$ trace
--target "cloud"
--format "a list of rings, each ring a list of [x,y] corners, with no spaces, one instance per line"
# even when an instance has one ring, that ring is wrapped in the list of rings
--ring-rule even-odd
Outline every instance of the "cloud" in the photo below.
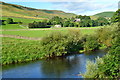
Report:
[[[61,10],[66,12],[79,14],[86,15],[92,15],[99,12],[108,11],[116,11],[118,8],[118,4],[119,0],[3,0],[1,1],[8,2],[48,2],[52,3],[52,9],[55,10]]]
[[[86,12],[94,12],[92,13],[97,12],[107,11],[105,10],[109,11],[113,11],[114,9],[114,11],[118,8],[117,3],[113,2],[53,2],[54,6],[53,7],[54,9],[63,10],[67,12],[70,12],[78,14],[84,14],[82,13],[86,14],[84,13],[89,14]]]
[[[75,1],[71,0],[1,0],[4,2],[78,2],[89,1],[87,0],[73,0]]]
[[[2,0],[0,1],[7,2],[118,2],[120,0],[113,0],[115,1],[111,0]]]

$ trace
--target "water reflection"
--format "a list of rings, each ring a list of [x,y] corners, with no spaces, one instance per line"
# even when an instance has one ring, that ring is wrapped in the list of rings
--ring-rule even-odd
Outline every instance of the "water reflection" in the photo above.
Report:
[[[8,78],[80,78],[83,76],[78,76],[76,75],[80,73],[78,72],[84,73],[86,70],[86,62],[88,59],[91,60],[95,60],[95,59],[97,56],[102,57],[107,52],[103,51],[94,51],[96,52],[91,52],[83,54],[78,54],[70,55],[66,57],[62,58],[57,58],[46,60],[41,60],[27,63],[17,64],[8,65],[3,67],[3,77]]]

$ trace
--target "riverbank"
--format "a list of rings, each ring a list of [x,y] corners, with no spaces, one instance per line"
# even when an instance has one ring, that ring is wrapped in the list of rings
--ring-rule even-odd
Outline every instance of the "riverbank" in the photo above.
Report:
[[[91,53],[79,54],[72,54],[65,57],[54,58],[50,59],[40,59],[42,60],[31,61],[26,63],[22,63],[6,65],[2,68],[2,72],[3,76],[1,77],[6,78],[82,78],[82,76],[78,76],[78,75],[80,72],[83,73],[86,71],[86,62],[88,59],[93,61],[94,60],[98,57],[103,57],[106,53],[107,55],[106,51],[98,50],[99,51],[89,52]]]

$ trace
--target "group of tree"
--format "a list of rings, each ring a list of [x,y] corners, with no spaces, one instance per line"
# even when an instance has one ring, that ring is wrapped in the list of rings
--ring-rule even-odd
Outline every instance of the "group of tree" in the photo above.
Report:
[[[99,17],[97,20],[93,20],[89,17],[91,16],[86,16],[78,15],[78,16],[67,19],[68,18],[61,18],[57,16],[56,16],[52,18],[48,21],[50,25],[57,25],[58,24],[62,26],[63,27],[87,27],[98,26],[102,26],[110,24],[109,23],[107,19],[103,17]],[[76,22],[74,20],[76,19],[80,19],[80,21]]]
[[[98,19],[94,20],[91,19],[90,16],[86,16],[85,14],[85,16],[80,15],[70,18],[62,18],[58,16],[54,16],[54,17],[48,20],[44,20],[39,23],[42,23],[47,24],[44,26],[47,27],[45,26],[47,25],[52,26],[57,25],[61,25],[63,27],[89,27],[100,26],[109,25],[110,23],[108,19],[107,21],[107,19],[103,17],[99,17]],[[37,25],[37,28],[41,28],[41,25],[38,26],[39,22],[35,22],[31,23],[27,26],[30,28],[36,28],[35,25]],[[80,19],[80,21],[75,21],[75,19]]]
[[[34,21],[33,23],[29,23],[28,26],[30,28],[50,28],[50,26],[46,24],[48,23],[46,21],[42,21],[38,22]]]
[[[69,29],[67,33],[64,33],[64,34],[58,31],[55,32],[50,34],[42,39],[41,44],[42,48],[41,50],[44,56],[47,57],[62,56],[67,54],[78,53],[81,51],[79,50],[88,51],[100,49],[98,48],[101,46],[99,42],[98,41],[96,36],[89,35],[88,37],[88,35],[84,36],[80,33],[80,30],[73,29]]]
[[[120,57],[120,35],[119,37],[120,33],[120,25],[119,21],[120,17],[119,15],[120,11],[120,9],[116,11],[114,15],[111,19],[112,19],[112,23],[118,23],[113,25],[115,25],[113,28],[113,26],[109,28],[103,28],[98,30],[97,32],[98,36],[98,40],[100,44],[103,44],[107,46],[108,48],[108,52],[105,56],[101,58],[97,58],[96,61],[97,62],[88,61],[86,68],[87,68],[86,72],[83,75],[84,78],[99,78],[114,79],[119,79],[120,75],[120,71],[119,73],[120,67],[118,66],[120,66],[119,62],[120,60],[119,55]]]
[[[22,24],[22,22],[21,21],[17,22],[16,22],[11,18],[7,18],[7,20],[1,20],[2,25],[9,24]]]
[[[111,17],[111,22],[113,22],[111,23],[120,22],[120,9],[118,9],[114,14],[112,18]]]
[[[120,24],[116,25],[116,27],[108,29],[109,28],[104,28],[99,30],[97,34],[98,34],[98,40],[100,44],[102,44],[106,45],[108,49],[108,53],[103,57],[102,58],[98,58],[97,57],[96,62],[88,61],[86,68],[87,68],[86,72],[83,75],[84,78],[100,78],[113,79],[111,78],[115,79],[119,78],[120,72],[119,73],[120,67],[119,69],[120,63],[119,65],[120,57],[119,59],[120,53],[120,35],[119,37],[120,33]]]

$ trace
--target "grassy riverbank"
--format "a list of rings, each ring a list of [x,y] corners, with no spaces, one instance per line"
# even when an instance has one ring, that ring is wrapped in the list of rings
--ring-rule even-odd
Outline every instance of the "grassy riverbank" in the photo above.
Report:
[[[21,62],[25,62],[38,59],[42,58],[42,56],[40,50],[40,41],[36,41],[28,40],[20,39],[8,38],[4,38],[3,36],[2,41],[2,63],[3,65],[6,64],[16,63]]]

